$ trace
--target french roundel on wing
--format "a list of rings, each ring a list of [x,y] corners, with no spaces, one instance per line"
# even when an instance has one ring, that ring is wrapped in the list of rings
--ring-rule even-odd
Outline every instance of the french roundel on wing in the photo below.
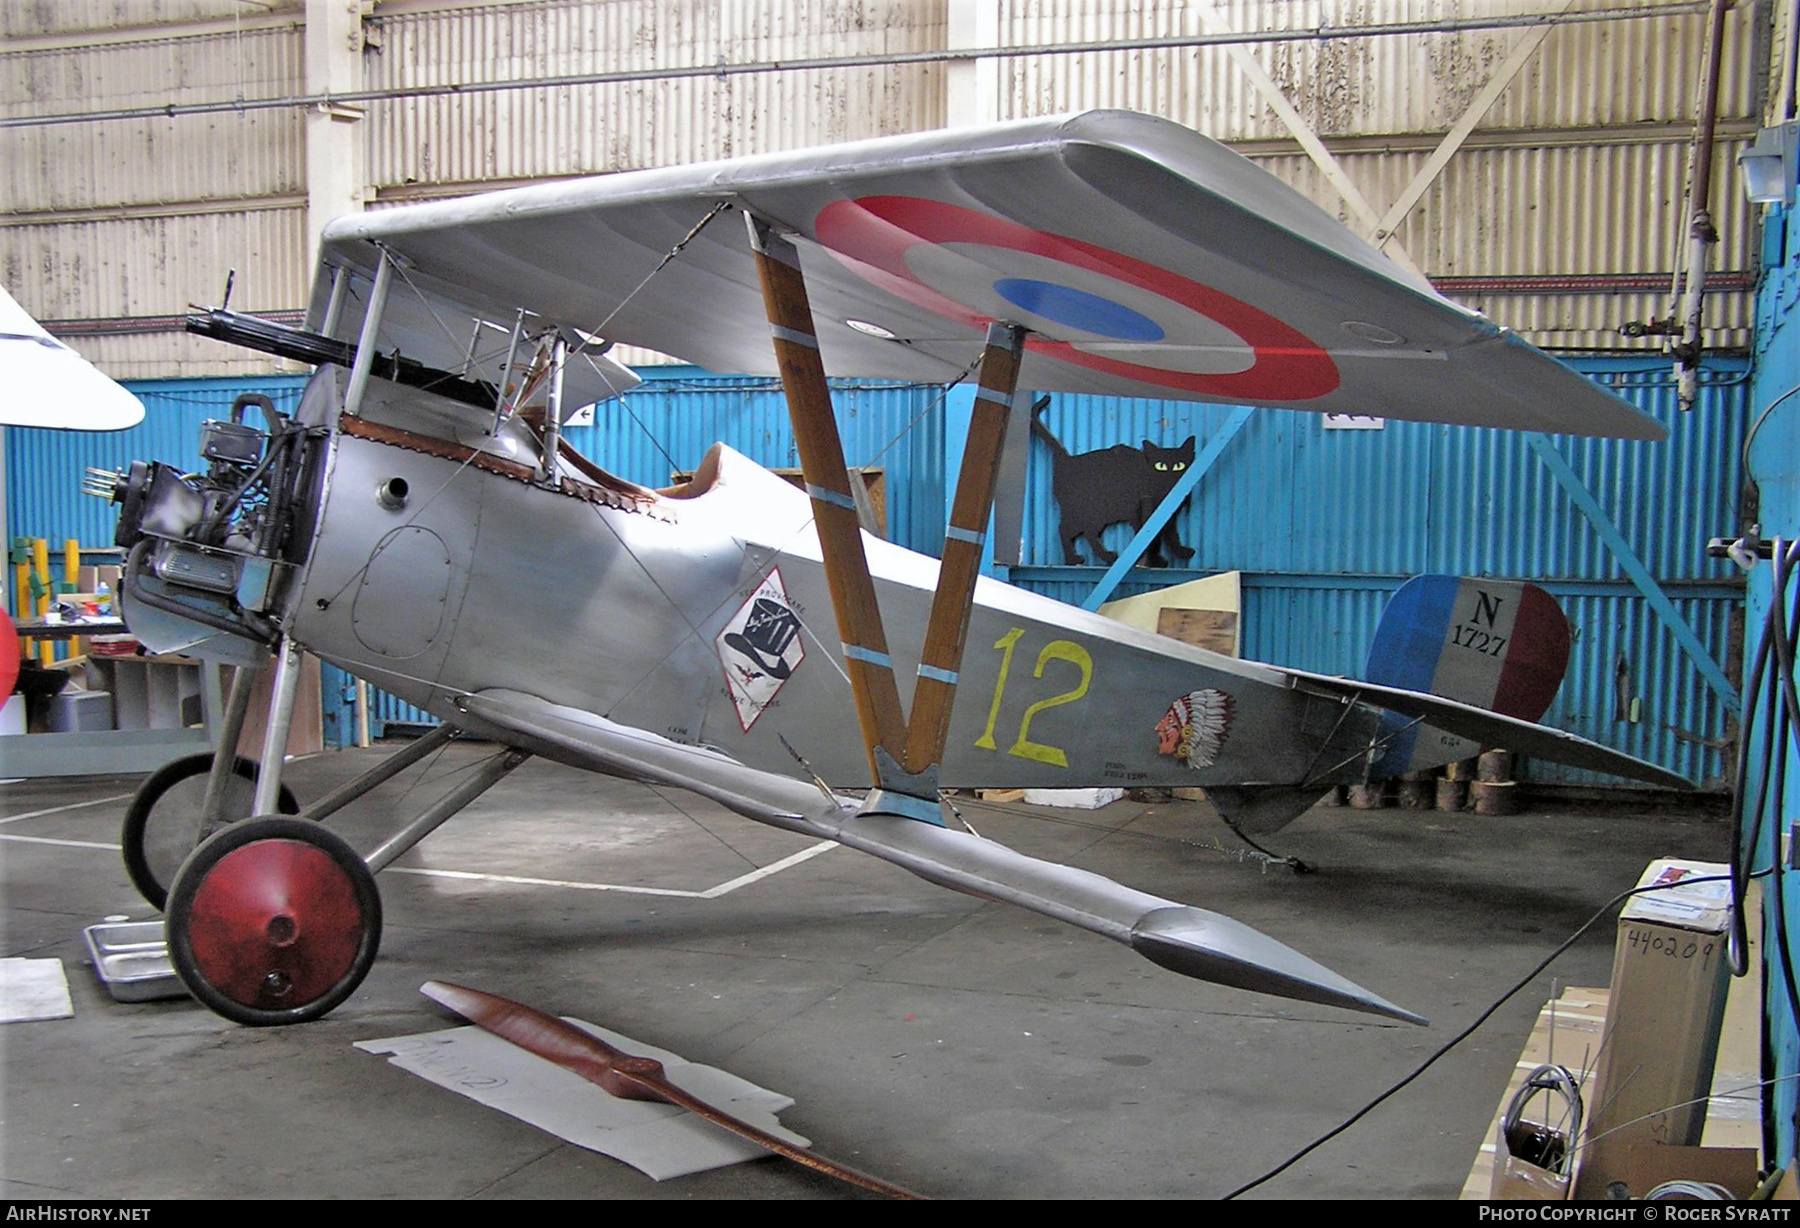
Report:
[[[889,293],[938,315],[979,328],[998,318],[1029,326],[1028,348],[1049,357],[1127,379],[1229,400],[1296,402],[1324,396],[1339,387],[1338,371],[1329,354],[1285,322],[1235,297],[1140,260],[1070,237],[1055,235],[958,205],[907,196],[872,196],[832,202],[815,218],[815,237],[840,263]]]

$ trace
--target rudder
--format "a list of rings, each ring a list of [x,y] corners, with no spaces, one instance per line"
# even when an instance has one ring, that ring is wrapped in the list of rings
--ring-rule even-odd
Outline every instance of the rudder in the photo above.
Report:
[[[1568,621],[1554,597],[1531,583],[1425,574],[1408,581],[1391,597],[1378,626],[1363,676],[1372,683],[1434,694],[1534,723],[1549,708],[1566,671],[1571,640]],[[1374,772],[1379,778],[1436,766],[1476,753],[1475,743],[1390,714],[1383,726],[1395,732]]]

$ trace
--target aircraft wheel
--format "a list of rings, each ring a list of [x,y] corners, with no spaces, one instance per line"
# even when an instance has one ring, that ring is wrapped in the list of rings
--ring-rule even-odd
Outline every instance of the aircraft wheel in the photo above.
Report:
[[[165,907],[169,886],[179,868],[199,843],[201,814],[214,755],[208,751],[173,760],[148,777],[138,789],[126,813],[120,835],[124,862],[130,881],[148,903],[160,910]],[[241,755],[234,766],[235,777],[227,786],[224,815],[228,822],[248,817],[252,812],[257,764]],[[284,784],[280,789],[277,805],[281,814],[294,815],[300,809],[292,791]]]
[[[355,991],[377,956],[382,922],[381,905],[373,874],[359,854],[342,838],[321,825],[287,817],[265,816],[230,824],[203,843],[181,867],[170,888],[165,924],[171,959],[180,978],[198,1000],[225,1018],[254,1027],[295,1023],[323,1017]]]

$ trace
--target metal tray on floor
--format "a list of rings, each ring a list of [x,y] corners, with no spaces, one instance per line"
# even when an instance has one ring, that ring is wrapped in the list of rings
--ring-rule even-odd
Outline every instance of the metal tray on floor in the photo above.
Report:
[[[85,928],[84,935],[96,973],[114,1000],[121,1002],[137,1002],[184,997],[187,992],[174,970],[169,956],[162,921],[96,924]]]

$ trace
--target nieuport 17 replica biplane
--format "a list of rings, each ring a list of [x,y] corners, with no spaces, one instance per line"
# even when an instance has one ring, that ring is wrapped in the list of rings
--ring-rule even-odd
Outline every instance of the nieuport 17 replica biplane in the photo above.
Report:
[[[289,328],[220,310],[189,321],[194,330],[318,365],[294,415],[208,424],[201,474],[143,462],[97,482],[120,506],[126,619],[145,645],[276,670],[261,765],[218,756],[199,814],[165,815],[152,788],[125,835],[135,882],[165,910],[173,960],[194,995],[224,1015],[253,1025],[314,1019],[346,998],[376,956],[381,910],[372,875],[528,756],[698,792],[749,818],[870,853],[953,889],[1020,905],[1118,940],[1175,972],[1257,991],[1422,1021],[1278,942],[1228,918],[1022,855],[947,821],[942,789],[972,786],[1200,785],[1249,831],[1278,827],[1335,784],[1445,763],[1485,743],[1670,786],[1684,782],[1654,766],[1532,722],[1561,668],[1507,648],[1553,622],[1521,585],[1434,585],[1390,636],[1412,671],[1399,681],[1353,682],[1224,658],[977,576],[1004,435],[1037,391],[1190,399],[1636,439],[1661,437],[1649,418],[1396,267],[1290,189],[1216,143],[1168,121],[1101,112],[565,182],[347,217],[328,226],[306,327]],[[626,391],[635,377],[605,354],[611,344],[645,345],[717,371],[780,374],[793,421],[805,493],[719,443],[683,485],[655,491],[618,479],[571,449],[560,427],[575,407]],[[828,393],[825,371],[946,385],[973,371],[979,389],[940,564],[862,532]],[[296,660],[303,647],[442,718],[442,728],[290,819],[277,815]],[[461,731],[513,748],[364,857],[316,822]],[[232,691],[218,745],[234,746],[250,700],[245,668]],[[179,854],[159,861],[153,828],[174,826]]]

